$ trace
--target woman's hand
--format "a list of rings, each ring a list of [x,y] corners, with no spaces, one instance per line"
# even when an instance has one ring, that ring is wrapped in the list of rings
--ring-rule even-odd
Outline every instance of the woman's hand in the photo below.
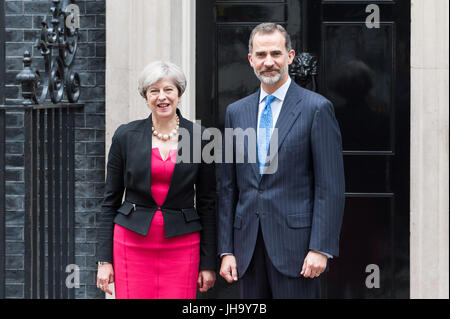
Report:
[[[216,275],[214,271],[208,270],[203,270],[199,272],[198,279],[198,285],[199,291],[203,293],[207,291],[214,286],[216,278]]]
[[[113,265],[110,263],[106,263],[98,266],[97,281],[97,288],[99,288],[103,291],[111,295],[113,294],[109,288],[109,284],[114,282],[114,274]]]

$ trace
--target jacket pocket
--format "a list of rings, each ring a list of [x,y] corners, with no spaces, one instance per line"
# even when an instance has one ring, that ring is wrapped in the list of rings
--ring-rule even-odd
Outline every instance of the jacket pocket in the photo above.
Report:
[[[307,213],[291,214],[287,216],[287,223],[289,227],[294,228],[304,228],[311,227],[312,221],[312,213]]]
[[[242,220],[240,216],[235,216],[234,224],[234,228],[239,229],[241,229],[242,225]]]
[[[135,206],[131,203],[125,201],[117,211],[118,212],[126,216],[130,214],[133,209],[134,211]]]
[[[189,222],[197,220],[201,219],[200,218],[195,209],[196,208],[190,208],[184,209],[185,208],[181,209],[183,215],[185,220],[185,222]]]

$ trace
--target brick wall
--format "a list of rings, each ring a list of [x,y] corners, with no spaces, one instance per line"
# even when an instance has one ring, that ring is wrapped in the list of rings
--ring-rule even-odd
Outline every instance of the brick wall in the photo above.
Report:
[[[82,86],[80,102],[85,104],[84,110],[76,114],[76,143],[75,147],[76,177],[75,197],[76,241],[75,251],[76,255],[76,264],[81,268],[80,287],[75,292],[75,298],[101,298],[105,296],[95,287],[96,269],[95,259],[96,221],[103,192],[105,161],[105,27],[105,0],[93,1],[76,0],[75,4],[79,5],[81,17],[81,39],[74,68],[80,73]],[[24,294],[24,148],[23,112],[14,113],[9,112],[6,118],[6,278],[6,298],[23,298]],[[17,1],[5,0],[6,54],[5,96],[7,104],[19,104],[21,100],[21,93],[14,76],[23,68],[23,54],[25,50],[33,51],[33,66],[43,70],[43,61],[38,51],[32,47],[40,32],[40,23],[51,6],[51,0],[29,0]]]

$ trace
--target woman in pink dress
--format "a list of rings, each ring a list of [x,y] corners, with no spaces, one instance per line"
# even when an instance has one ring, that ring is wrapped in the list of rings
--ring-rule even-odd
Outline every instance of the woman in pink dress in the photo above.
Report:
[[[197,291],[204,292],[214,286],[216,265],[215,176],[214,164],[196,160],[195,151],[201,151],[210,141],[201,140],[204,128],[182,117],[178,105],[186,87],[186,80],[181,68],[169,62],[156,61],[147,66],[139,77],[139,91],[146,101],[152,113],[147,119],[131,122],[118,128],[113,137],[108,159],[104,199],[98,223],[98,265],[97,286],[107,293],[112,294],[108,285],[114,282],[116,299],[194,299]],[[195,145],[201,145],[201,150],[196,150]]]

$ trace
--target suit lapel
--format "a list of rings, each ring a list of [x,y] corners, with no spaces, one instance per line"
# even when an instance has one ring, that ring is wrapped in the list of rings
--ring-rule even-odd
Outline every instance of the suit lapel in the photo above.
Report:
[[[244,130],[247,128],[252,128],[256,134],[255,137],[257,139],[257,135],[258,111],[259,103],[260,89],[258,92],[254,93],[246,106],[245,112],[249,115],[245,116],[246,122],[243,126]],[[262,177],[259,173],[259,170],[257,154],[257,140],[255,141],[255,146],[247,144],[247,155],[254,151],[256,154],[256,162],[252,163],[251,164],[255,175],[258,180]],[[255,147],[255,149],[251,150],[250,147]]]
[[[280,148],[291,128],[294,123],[300,114],[301,110],[299,103],[302,99],[302,95],[301,88],[293,81],[292,81],[285,98],[277,121],[275,127],[278,132],[278,141],[277,152],[272,155],[269,149],[268,159],[271,164],[275,155],[276,157]],[[275,141],[271,140],[271,144]]]
[[[143,146],[145,150],[146,158],[145,164],[146,163],[148,163],[147,176],[146,180],[148,181],[146,188],[150,194],[151,196],[151,178],[152,146],[152,133],[151,129],[152,125],[152,114],[150,114],[150,115],[145,122],[143,138],[144,140]]]
[[[278,130],[278,151],[291,128],[293,124],[301,113],[301,109],[298,104],[302,100],[301,92],[293,80],[288,90],[280,112],[277,122],[275,126]]]

